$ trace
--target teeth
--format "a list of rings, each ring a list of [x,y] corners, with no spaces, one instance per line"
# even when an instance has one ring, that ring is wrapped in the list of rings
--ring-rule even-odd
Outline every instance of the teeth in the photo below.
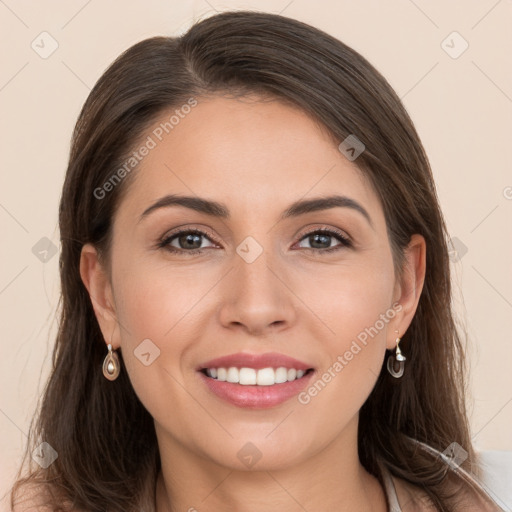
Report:
[[[257,370],[252,368],[243,367],[239,369],[235,367],[224,368],[210,368],[206,369],[206,374],[210,377],[214,378],[220,381],[224,381],[232,383],[237,383],[243,385],[253,385],[266,386],[293,381],[304,376],[305,370],[288,369],[284,367],[279,367],[275,369],[270,367]]]
[[[236,368],[230,368],[231,371],[236,372],[239,376],[239,380],[236,381],[240,384],[245,385],[257,385],[257,373],[255,369],[249,368],[242,368],[239,370]]]
[[[238,369],[234,367],[231,367],[227,369],[226,381],[232,383],[238,383],[240,378]]]

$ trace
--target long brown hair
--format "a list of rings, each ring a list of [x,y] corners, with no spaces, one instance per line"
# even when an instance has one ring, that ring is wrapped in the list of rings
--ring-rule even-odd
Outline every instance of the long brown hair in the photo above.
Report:
[[[198,22],[180,37],[152,37],[136,44],[120,55],[99,79],[82,108],[73,135],[71,151],[59,209],[61,241],[60,270],[61,279],[60,324],[53,355],[53,368],[32,428],[25,458],[43,440],[58,453],[58,458],[47,468],[32,467],[23,479],[20,472],[10,500],[13,506],[27,484],[40,483],[54,494],[53,509],[59,511],[66,500],[76,508],[93,511],[151,510],[156,476],[161,466],[152,418],[137,397],[125,372],[107,386],[101,368],[107,349],[79,270],[81,247],[86,243],[94,244],[108,269],[112,217],[136,173],[136,169],[101,198],[96,193],[123,163],[147,129],[165,111],[186,104],[187,100],[215,93],[243,95],[253,93],[270,96],[300,107],[327,128],[336,146],[352,133],[367,147],[356,162],[367,177],[382,201],[395,267],[400,276],[404,250],[414,232],[425,237],[427,248],[426,276],[417,311],[400,345],[408,359],[401,380],[388,375],[385,360],[376,385],[360,411],[358,445],[361,464],[380,479],[379,460],[395,475],[422,488],[440,511],[454,511],[454,496],[450,496],[445,480],[446,463],[419,449],[413,438],[442,452],[455,441],[469,454],[461,466],[471,471],[475,459],[465,407],[465,363],[463,345],[452,315],[447,233],[428,160],[410,117],[387,81],[365,58],[332,36],[299,21],[273,14],[242,11],[221,13]]]

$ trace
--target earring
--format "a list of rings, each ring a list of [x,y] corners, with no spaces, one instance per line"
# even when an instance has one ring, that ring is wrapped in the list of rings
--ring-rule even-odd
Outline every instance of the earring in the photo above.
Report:
[[[388,371],[393,377],[398,378],[402,376],[404,372],[404,368],[406,357],[402,353],[399,347],[399,343],[401,338],[397,337],[395,341],[396,343],[396,351],[395,356],[392,355],[388,357],[387,363],[387,367]],[[396,368],[395,362],[398,362],[398,367]]]
[[[103,365],[103,373],[106,378],[111,381],[115,380],[119,376],[120,370],[120,362],[118,356],[116,352],[112,351],[112,345],[108,343],[108,353],[104,360]]]

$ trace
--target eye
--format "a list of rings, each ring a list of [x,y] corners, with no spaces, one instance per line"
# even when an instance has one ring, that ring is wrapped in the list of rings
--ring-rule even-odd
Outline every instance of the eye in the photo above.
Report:
[[[215,247],[215,244],[206,247],[202,245],[202,237],[211,241],[214,237],[207,232],[197,229],[187,229],[174,232],[167,236],[157,243],[157,248],[162,248],[169,252],[177,254],[195,255],[203,253],[205,248],[210,247]],[[332,229],[327,229],[321,228],[302,235],[299,244],[304,240],[308,241],[313,247],[302,247],[307,250],[322,254],[329,253],[339,250],[345,247],[352,247],[352,243],[349,238],[340,231]],[[333,239],[339,242],[337,245],[331,246]]]
[[[331,229],[318,229],[302,235],[301,241],[304,240],[308,241],[313,247],[305,247],[305,249],[314,251],[321,254],[330,253],[341,249],[345,247],[351,247],[352,244],[349,238],[340,231]],[[338,240],[339,244],[332,246],[330,245],[333,240],[334,239]]]
[[[189,229],[187,230],[182,230],[165,237],[158,243],[158,248],[164,248],[171,253],[190,254],[199,254],[203,252],[204,247],[200,238],[205,237],[209,239],[213,237],[207,233],[197,229]],[[172,245],[174,241],[176,244]]]

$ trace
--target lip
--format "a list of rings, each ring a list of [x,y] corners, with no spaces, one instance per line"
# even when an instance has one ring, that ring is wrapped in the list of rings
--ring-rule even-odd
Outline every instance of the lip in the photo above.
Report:
[[[206,362],[200,365],[197,369],[199,371],[209,368],[216,368],[225,367],[223,368],[235,367],[239,368],[246,367],[257,369],[271,367],[273,368],[284,367],[289,369],[294,368],[298,370],[307,370],[313,368],[313,365],[303,362],[291,357],[275,352],[268,352],[261,354],[237,353],[220,357]]]
[[[289,382],[269,386],[243,385],[221,381],[209,377],[204,373],[198,370],[199,377],[213,394],[222,399],[235,406],[248,409],[265,409],[277,406],[285,402],[300,393],[310,382],[316,371],[314,370],[305,374],[302,378]]]

